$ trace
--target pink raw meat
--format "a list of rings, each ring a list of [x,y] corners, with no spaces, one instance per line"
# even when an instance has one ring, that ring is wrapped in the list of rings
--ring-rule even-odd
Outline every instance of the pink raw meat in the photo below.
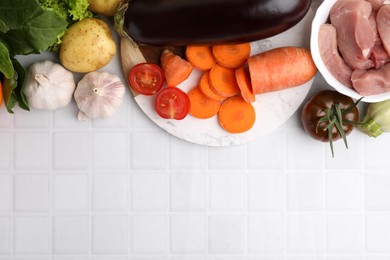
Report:
[[[375,43],[375,33],[369,20],[373,8],[369,2],[358,0],[338,0],[333,6],[330,11],[330,18],[331,22],[335,27],[337,31],[337,42],[341,55],[348,66],[354,69],[368,69],[374,66],[373,62],[369,58],[371,54],[371,51]]]
[[[352,88],[352,84],[351,80],[352,70],[347,66],[342,58],[339,53],[337,47],[336,30],[334,26],[330,24],[324,24],[320,26],[318,39],[319,45],[319,49],[321,57],[325,64],[327,68],[334,77],[344,85]]]
[[[383,5],[379,10],[376,17],[378,31],[384,48],[390,56],[390,5]]]
[[[354,89],[362,96],[373,95],[382,93],[390,91],[390,63],[387,63],[379,69],[361,70],[355,70],[352,74],[352,81]]]

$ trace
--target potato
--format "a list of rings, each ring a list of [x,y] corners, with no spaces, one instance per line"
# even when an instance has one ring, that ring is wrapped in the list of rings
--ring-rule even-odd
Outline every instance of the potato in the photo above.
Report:
[[[70,71],[84,73],[95,71],[107,65],[116,54],[116,44],[113,38],[110,28],[103,20],[95,18],[86,18],[70,26],[66,32],[62,39],[59,56],[61,64]]]
[[[89,6],[88,8],[89,10],[98,14],[109,16],[114,16],[115,13],[119,6],[121,2],[121,0],[89,0]]]

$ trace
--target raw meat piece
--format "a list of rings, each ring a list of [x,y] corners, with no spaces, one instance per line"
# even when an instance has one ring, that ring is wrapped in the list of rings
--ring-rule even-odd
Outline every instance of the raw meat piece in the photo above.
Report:
[[[372,4],[373,11],[377,12],[380,8],[381,6],[386,4],[390,4],[390,0],[365,0],[368,2]]]
[[[348,66],[354,69],[370,69],[374,64],[369,58],[371,54],[371,50],[375,43],[375,34],[369,20],[373,8],[369,2],[358,0],[338,0],[333,6],[330,11],[330,18],[331,22],[335,27],[337,31],[337,41],[341,55]]]
[[[352,84],[351,79],[352,71],[345,63],[338,51],[337,46],[336,30],[334,26],[330,24],[324,24],[320,26],[318,39],[319,49],[321,57],[329,71],[334,77],[344,85],[352,88]]]
[[[382,42],[383,47],[387,52],[390,56],[390,5],[383,5],[379,10],[376,17],[378,31]]]
[[[353,71],[352,76],[352,81],[354,89],[362,96],[373,95],[382,93],[390,91],[390,63],[387,63],[379,69],[361,70],[357,70]]]
[[[374,65],[375,68],[378,69],[388,62],[390,61],[390,58],[388,54],[381,44],[378,44],[373,47],[371,55],[371,60],[373,61]]]

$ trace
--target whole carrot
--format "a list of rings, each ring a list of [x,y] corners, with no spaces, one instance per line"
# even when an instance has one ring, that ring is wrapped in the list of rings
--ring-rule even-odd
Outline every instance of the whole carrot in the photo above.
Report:
[[[253,93],[256,94],[281,90],[301,85],[305,83],[315,76],[317,69],[314,63],[310,52],[308,49],[300,47],[287,46],[277,48],[251,56],[248,60],[248,64]]]

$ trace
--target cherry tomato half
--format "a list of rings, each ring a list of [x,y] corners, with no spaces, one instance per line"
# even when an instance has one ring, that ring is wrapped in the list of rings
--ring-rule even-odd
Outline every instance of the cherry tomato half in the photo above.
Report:
[[[158,65],[150,63],[141,63],[136,65],[129,71],[128,76],[129,83],[132,89],[138,93],[145,95],[152,95],[156,93],[160,90],[164,83],[164,74],[162,70]]]
[[[166,87],[157,93],[155,101],[155,107],[156,111],[161,118],[171,119],[175,119],[180,120],[186,117],[189,111],[190,105],[190,101],[188,96],[185,92],[180,89],[176,87]]]

